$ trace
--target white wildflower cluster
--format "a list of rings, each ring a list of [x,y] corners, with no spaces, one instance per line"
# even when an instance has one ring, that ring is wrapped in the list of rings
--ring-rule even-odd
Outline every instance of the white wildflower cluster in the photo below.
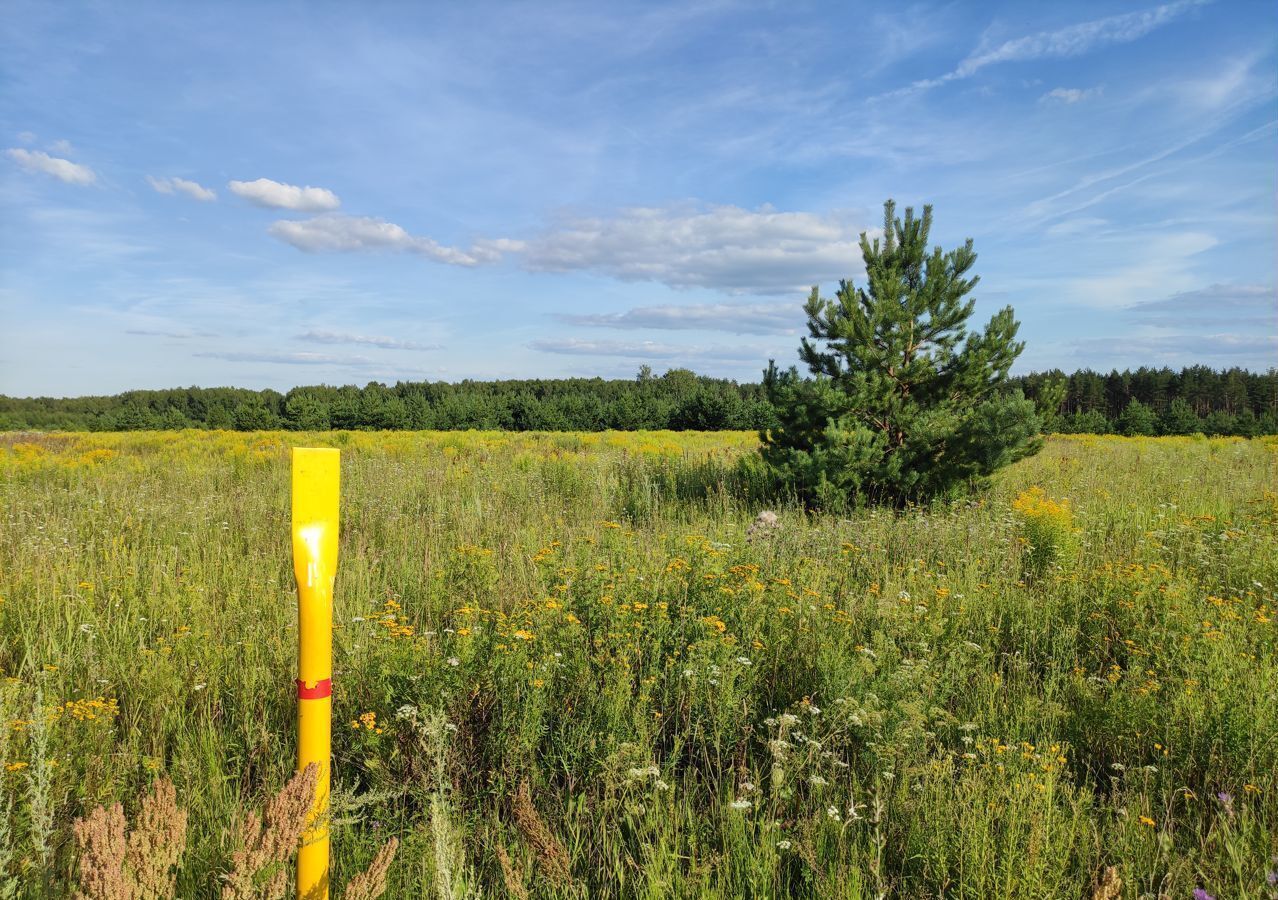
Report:
[[[769,538],[780,528],[779,518],[775,512],[764,510],[759,513],[754,521],[747,529],[747,540],[752,541]]]

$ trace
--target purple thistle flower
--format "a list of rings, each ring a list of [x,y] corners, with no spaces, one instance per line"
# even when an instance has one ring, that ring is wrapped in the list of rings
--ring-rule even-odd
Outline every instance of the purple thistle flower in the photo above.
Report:
[[[1215,896],[1210,894],[1203,888],[1195,888],[1192,895],[1195,900],[1216,900]]]
[[[1224,808],[1226,813],[1232,818],[1234,814],[1233,795],[1227,792],[1222,791],[1216,794],[1217,798]]]
[[[1266,879],[1270,886],[1278,885],[1278,869],[1267,873]]]

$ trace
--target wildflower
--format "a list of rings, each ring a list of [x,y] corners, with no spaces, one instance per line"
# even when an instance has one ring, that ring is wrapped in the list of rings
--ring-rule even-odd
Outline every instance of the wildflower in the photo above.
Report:
[[[1143,826],[1150,827],[1154,827],[1156,824],[1155,820],[1142,814],[1139,818],[1139,823]]]
[[[748,666],[752,665],[752,661],[748,657],[742,656],[736,657],[736,662],[744,666]]]
[[[534,634],[526,629],[519,629],[512,633],[513,637],[526,641],[532,641],[534,638]]]
[[[778,722],[783,726],[792,726],[797,725],[799,720],[797,716],[789,713],[785,713],[778,717]]]
[[[837,807],[833,806],[828,806],[826,812],[828,818],[836,822],[841,822],[842,818],[841,814]]]
[[[779,840],[776,845],[778,849],[783,851],[787,851],[791,849],[792,845],[791,841],[787,840]]]
[[[810,783],[815,786],[824,786],[828,784],[828,781],[823,777],[819,775],[812,775],[809,779]]]
[[[451,667],[458,667],[460,664],[460,659],[454,656],[447,659],[447,664]]]
[[[752,803],[749,799],[738,799],[733,801],[729,805],[732,810],[742,811],[751,809]]]
[[[5,767],[8,772],[18,771],[28,767],[28,763],[21,761],[8,764]]]
[[[1216,900],[1215,896],[1210,894],[1204,888],[1195,888],[1192,894],[1193,900]]]

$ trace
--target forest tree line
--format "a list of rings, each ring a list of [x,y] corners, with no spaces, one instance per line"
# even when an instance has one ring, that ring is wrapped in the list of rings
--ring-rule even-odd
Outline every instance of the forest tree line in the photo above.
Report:
[[[188,388],[131,391],[115,395],[72,398],[15,398],[0,395],[0,430],[136,430],[195,428],[247,430],[377,430],[384,429],[597,431],[602,430],[754,430],[771,427],[777,419],[761,385],[700,376],[686,369],[673,369],[658,377],[645,366],[635,379],[544,379],[491,381],[370,383],[363,387],[305,386],[287,392],[226,388]],[[1048,432],[1076,433],[1257,435],[1278,433],[1278,368],[1264,373],[1196,366],[1182,369],[1148,368],[1104,374],[1085,369],[1068,375],[1058,370],[1010,378],[1007,390],[1020,390],[1038,404]]]

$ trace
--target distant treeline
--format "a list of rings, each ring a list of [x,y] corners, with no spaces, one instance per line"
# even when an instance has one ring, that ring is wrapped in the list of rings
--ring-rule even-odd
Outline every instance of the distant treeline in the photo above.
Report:
[[[550,379],[496,381],[371,383],[363,387],[302,386],[286,393],[230,388],[194,388],[128,392],[117,395],[73,398],[0,398],[0,430],[132,430],[194,428],[250,430],[403,429],[568,430],[579,431],[659,429],[686,430],[754,430],[772,425],[775,414],[760,385],[699,376],[686,369],[673,369],[658,377],[645,366],[634,380]],[[1278,369],[1262,374],[1239,369],[1219,371],[1199,366],[1180,370],[1143,368],[1106,374],[1085,370],[1068,375],[1057,370],[1013,378],[1008,389],[1022,389],[1048,416],[1047,430],[1080,433],[1256,435],[1278,433]]]

